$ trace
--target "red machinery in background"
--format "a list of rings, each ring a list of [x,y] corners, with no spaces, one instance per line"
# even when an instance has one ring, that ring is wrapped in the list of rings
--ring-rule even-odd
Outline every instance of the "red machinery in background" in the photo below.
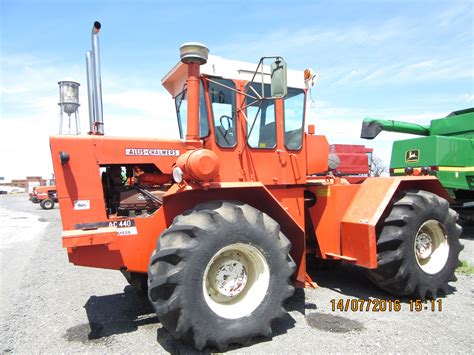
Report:
[[[340,176],[345,176],[351,183],[362,182],[364,177],[370,176],[370,169],[372,158],[373,148],[369,148],[363,145],[335,144],[330,145],[329,164],[330,171],[335,175]]]

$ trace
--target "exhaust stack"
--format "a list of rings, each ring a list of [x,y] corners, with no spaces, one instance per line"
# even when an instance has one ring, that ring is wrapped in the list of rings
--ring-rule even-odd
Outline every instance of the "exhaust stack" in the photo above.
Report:
[[[88,50],[86,53],[86,57],[87,79],[88,98],[89,108],[89,126],[90,128],[88,134],[94,134],[95,110],[95,106],[94,97],[95,95],[94,90],[94,86],[92,66],[92,51]]]
[[[99,32],[101,28],[100,22],[95,21],[93,26],[91,35],[92,43],[92,51],[87,51],[86,56],[87,73],[88,91],[90,132],[88,134],[103,135],[104,133],[103,111],[102,100],[101,75],[100,64],[99,41]]]

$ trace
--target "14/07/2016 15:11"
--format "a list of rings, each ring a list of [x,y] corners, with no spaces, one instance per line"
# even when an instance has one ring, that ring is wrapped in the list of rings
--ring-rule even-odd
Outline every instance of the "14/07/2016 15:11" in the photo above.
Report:
[[[336,311],[347,312],[351,311],[354,312],[400,312],[402,309],[402,300],[366,299],[333,299],[330,301],[331,305],[331,309],[334,313]],[[433,300],[429,300],[424,304],[422,300],[416,299],[418,300],[408,300],[407,303],[409,312],[420,312],[424,310],[434,312],[440,312],[443,310],[442,299]]]

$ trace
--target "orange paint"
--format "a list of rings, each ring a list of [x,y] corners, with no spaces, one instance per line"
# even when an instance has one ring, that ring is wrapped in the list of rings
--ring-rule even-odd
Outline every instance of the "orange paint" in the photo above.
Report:
[[[430,177],[354,178],[357,184],[332,176],[310,176],[327,172],[329,146],[325,137],[313,135],[314,129],[310,128],[310,134],[301,132],[303,140],[301,150],[288,150],[284,143],[284,104],[282,99],[277,99],[275,105],[276,144],[274,148],[264,149],[252,148],[247,141],[247,127],[244,110],[237,110],[236,131],[237,144],[226,149],[217,144],[206,77],[199,75],[199,65],[190,63],[186,72],[177,68],[176,73],[186,74],[188,94],[187,140],[172,140],[94,136],[61,136],[51,137],[50,143],[57,185],[63,229],[63,246],[67,249],[70,262],[78,265],[114,269],[125,269],[135,272],[146,272],[151,254],[161,233],[170,226],[176,216],[202,202],[216,200],[240,200],[266,213],[280,224],[281,230],[292,243],[291,255],[297,264],[295,284],[300,287],[311,283],[306,274],[306,243],[311,241],[315,255],[324,259],[340,259],[369,268],[377,267],[375,227],[397,190],[414,188],[423,189],[448,197],[437,179]],[[120,199],[120,192],[135,193],[135,186],[121,185],[121,181],[135,181],[127,175],[133,166],[152,167],[154,172],[144,172],[137,180],[146,185],[161,185],[164,202],[149,213],[121,215],[109,205],[110,199]],[[210,132],[207,137],[199,140],[200,84],[202,79]],[[116,169],[115,182],[123,191],[109,191],[109,196],[104,195],[105,186],[110,183],[107,169]],[[185,181],[170,186],[172,172],[175,165],[183,170]],[[247,81],[234,80],[236,90],[243,91]],[[245,96],[236,92],[237,107],[243,107]],[[59,152],[69,153],[69,161],[60,163]]]
[[[191,141],[195,141],[199,139],[199,120],[195,118],[199,117],[199,105],[200,87],[200,65],[197,63],[188,63],[188,78],[187,82],[188,88],[188,105],[187,109],[188,113],[187,128],[187,132],[186,139]]]
[[[160,185],[165,184],[171,181],[171,175],[169,174],[162,174],[142,173],[138,178],[140,184],[149,185]]]
[[[179,157],[176,162],[176,165],[181,168],[185,176],[190,179],[202,182],[206,182],[212,180],[218,176],[220,164],[218,156],[213,151],[206,149],[198,149],[189,151]]]

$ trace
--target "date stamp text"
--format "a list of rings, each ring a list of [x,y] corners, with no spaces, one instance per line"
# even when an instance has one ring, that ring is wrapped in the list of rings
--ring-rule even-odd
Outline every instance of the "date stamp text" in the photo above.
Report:
[[[400,300],[384,299],[330,299],[331,309],[334,312],[338,311],[341,312],[399,312],[403,309],[412,312],[443,312],[443,300],[441,299],[423,301],[421,300],[409,300],[405,303]]]

